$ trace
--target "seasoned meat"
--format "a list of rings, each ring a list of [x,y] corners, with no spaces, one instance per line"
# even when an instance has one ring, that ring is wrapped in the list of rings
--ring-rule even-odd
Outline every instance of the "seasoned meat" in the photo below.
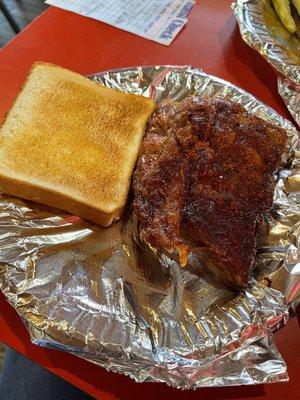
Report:
[[[163,103],[151,120],[145,136],[134,176],[134,189],[135,195],[134,208],[139,224],[139,230],[141,239],[156,248],[178,255],[181,266],[186,264],[189,252],[193,251],[210,274],[224,284],[238,288],[246,287],[254,261],[257,231],[257,223],[272,206],[274,186],[274,173],[279,166],[285,143],[285,132],[278,128],[246,112],[240,105],[224,99],[203,99],[196,97],[190,97],[180,103]]]

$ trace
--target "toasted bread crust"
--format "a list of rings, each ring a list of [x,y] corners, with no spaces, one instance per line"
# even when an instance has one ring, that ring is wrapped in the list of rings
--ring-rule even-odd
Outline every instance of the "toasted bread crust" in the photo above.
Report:
[[[13,196],[40,203],[67,211],[72,214],[75,214],[83,218],[94,222],[104,227],[110,226],[115,221],[121,217],[124,207],[111,213],[107,213],[98,208],[88,206],[84,203],[76,200],[62,193],[56,192],[42,188],[33,184],[19,180],[15,178],[0,175],[0,191]]]
[[[60,208],[105,226],[120,217],[125,205],[137,156],[147,121],[154,109],[154,102],[144,97],[109,89],[87,79],[78,74],[47,63],[35,63],[24,85],[0,130],[0,189],[6,193]]]

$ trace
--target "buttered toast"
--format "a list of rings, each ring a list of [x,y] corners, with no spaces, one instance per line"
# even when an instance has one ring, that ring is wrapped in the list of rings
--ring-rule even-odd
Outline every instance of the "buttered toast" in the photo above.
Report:
[[[104,87],[76,73],[57,66],[45,63],[35,63],[24,85],[0,130],[0,190],[8,194],[50,205],[78,215],[106,227],[120,217],[124,208],[129,190],[133,171],[147,122],[155,107],[155,102],[142,96],[130,94]]]

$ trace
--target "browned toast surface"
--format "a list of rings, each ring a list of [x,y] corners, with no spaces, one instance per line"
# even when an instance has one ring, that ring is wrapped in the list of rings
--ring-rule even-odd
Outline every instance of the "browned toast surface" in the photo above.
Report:
[[[118,217],[126,202],[132,174],[147,121],[154,109],[154,102],[144,97],[125,93],[104,87],[78,74],[50,64],[36,63],[5,121],[0,132],[0,189],[7,193],[58,207],[76,213],[76,203],[79,207],[77,214],[89,219],[89,211],[94,210],[92,214],[98,211],[109,219]]]

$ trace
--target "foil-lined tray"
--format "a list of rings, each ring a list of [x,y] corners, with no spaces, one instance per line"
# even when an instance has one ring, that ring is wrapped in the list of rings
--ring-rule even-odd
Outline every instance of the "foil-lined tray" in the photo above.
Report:
[[[241,35],[246,43],[261,54],[277,71],[283,75],[286,79],[279,78],[278,84],[279,88],[279,92],[295,120],[299,125],[300,105],[297,95],[300,91],[300,18],[296,13],[293,15],[298,29],[296,33],[292,34],[283,26],[272,5],[272,0],[237,0],[233,7],[234,12],[240,29]]]
[[[165,98],[181,100],[190,94],[211,97],[226,97],[239,103],[250,112],[287,130],[289,138],[283,160],[284,166],[278,174],[272,214],[269,218],[270,232],[267,241],[258,249],[254,275],[246,290],[239,294],[212,286],[204,280],[181,268],[165,255],[158,259],[150,257],[141,266],[133,239],[130,206],[121,221],[108,228],[102,228],[72,215],[34,203],[3,195],[0,200],[0,286],[8,301],[15,307],[28,329],[33,343],[74,353],[109,370],[126,374],[138,382],[150,381],[161,382],[184,389],[212,386],[241,385],[284,381],[288,379],[286,364],[273,343],[273,332],[287,323],[300,301],[299,238],[299,185],[300,177],[296,130],[291,124],[247,92],[225,81],[188,67],[157,66],[132,68],[101,73],[90,78],[106,86],[151,97],[158,102]]]

